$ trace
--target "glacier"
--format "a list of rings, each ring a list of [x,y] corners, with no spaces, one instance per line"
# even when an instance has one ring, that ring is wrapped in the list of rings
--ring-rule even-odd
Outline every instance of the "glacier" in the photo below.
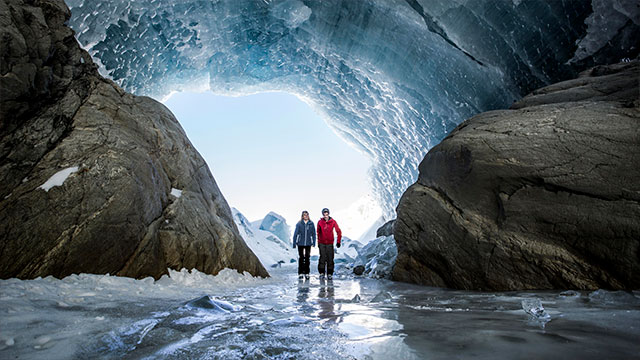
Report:
[[[344,140],[372,159],[371,173],[373,188],[387,220],[393,217],[398,198],[416,178],[418,165],[425,153],[463,120],[481,111],[506,107],[530,90],[567,77],[598,60],[596,55],[604,53],[623,58],[638,56],[638,47],[628,46],[619,51],[619,43],[631,42],[638,29],[638,8],[633,1],[616,0],[613,7],[603,6],[603,2],[526,0],[510,1],[460,0],[365,0],[361,1],[257,0],[174,1],[158,0],[125,1],[67,0],[73,14],[69,23],[83,47],[93,56],[102,74],[112,79],[128,91],[161,99],[176,91],[210,91],[224,95],[241,95],[267,91],[283,91],[296,95],[311,105]],[[616,16],[616,30],[602,31],[602,17]]]
[[[280,215],[274,212],[269,212],[263,219],[260,223],[259,228],[260,230],[264,230],[270,232],[275,235],[283,241],[287,241],[292,238],[291,231],[285,219]]]
[[[297,262],[298,255],[297,250],[292,248],[292,241],[289,235],[289,229],[283,217],[271,211],[264,219],[253,223],[248,220],[238,209],[232,207],[231,209],[234,221],[242,237],[247,245],[259,259],[262,264],[266,269],[270,269],[284,263],[290,263]],[[262,224],[273,224],[278,221],[280,226],[276,226],[272,229],[261,227]],[[275,229],[279,230],[279,233],[275,231]]]

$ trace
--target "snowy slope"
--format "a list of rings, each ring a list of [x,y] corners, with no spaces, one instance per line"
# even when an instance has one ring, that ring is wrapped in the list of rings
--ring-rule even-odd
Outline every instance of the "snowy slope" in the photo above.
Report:
[[[264,266],[268,269],[280,262],[284,262],[286,264],[297,261],[297,251],[293,249],[289,239],[282,239],[271,232],[259,229],[262,221],[251,223],[241,212],[234,208],[232,208],[233,217],[241,235],[249,247],[256,255]],[[288,230],[288,226],[282,218],[282,223]]]

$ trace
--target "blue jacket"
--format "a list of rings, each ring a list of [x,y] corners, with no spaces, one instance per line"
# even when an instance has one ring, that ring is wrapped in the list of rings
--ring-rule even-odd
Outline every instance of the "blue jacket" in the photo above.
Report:
[[[313,221],[309,220],[305,225],[304,221],[300,220],[296,225],[293,237],[293,247],[300,246],[315,246],[316,242],[316,232]]]

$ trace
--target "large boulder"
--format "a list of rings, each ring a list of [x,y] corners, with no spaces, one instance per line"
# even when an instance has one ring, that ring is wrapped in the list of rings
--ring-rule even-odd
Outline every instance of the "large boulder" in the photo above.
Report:
[[[239,235],[229,207],[219,190],[205,162],[190,143],[180,125],[167,108],[150,98],[133,96],[99,75],[91,57],[79,47],[71,30],[65,24],[71,14],[62,0],[44,1],[0,0],[0,223],[0,278],[31,278],[50,275],[61,277],[74,273],[107,273],[133,277],[161,277],[168,269],[196,269],[212,275],[227,267],[261,276],[269,275]]]
[[[555,84],[536,91],[513,105],[511,109],[482,113],[464,122],[427,154],[420,165],[419,180],[405,192],[398,206],[394,233],[399,252],[393,274],[395,280],[442,287],[483,290],[548,289],[640,288],[640,63],[635,61],[590,69],[576,79]]]

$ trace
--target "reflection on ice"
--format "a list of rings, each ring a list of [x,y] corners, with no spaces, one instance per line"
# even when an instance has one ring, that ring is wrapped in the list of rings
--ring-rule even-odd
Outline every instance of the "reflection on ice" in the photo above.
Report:
[[[506,358],[528,358],[557,357],[582,359],[615,358],[630,358],[638,354],[637,340],[640,334],[640,303],[637,293],[598,291],[483,293],[431,288],[345,275],[330,282],[315,278],[297,281],[295,267],[285,266],[275,271],[272,279],[256,279],[225,270],[216,278],[198,273],[178,272],[157,282],[95,275],[78,275],[59,280],[51,278],[23,281],[12,279],[0,281],[0,358],[64,359],[83,358],[154,358],[169,359],[200,358],[226,359],[269,358],[324,359],[328,358],[353,359],[424,358],[445,359],[455,357],[494,358],[497,352]]]

